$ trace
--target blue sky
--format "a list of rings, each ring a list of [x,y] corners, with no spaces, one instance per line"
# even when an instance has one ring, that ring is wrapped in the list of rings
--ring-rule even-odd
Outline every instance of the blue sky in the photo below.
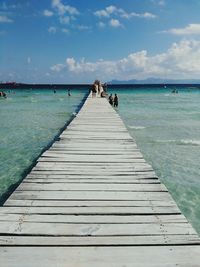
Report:
[[[12,81],[32,83],[90,83],[96,78],[106,81],[114,79],[122,80],[137,79],[145,79],[150,77],[174,79],[183,79],[200,78],[200,1],[196,0],[44,0],[40,1],[34,0],[0,0],[0,81]]]

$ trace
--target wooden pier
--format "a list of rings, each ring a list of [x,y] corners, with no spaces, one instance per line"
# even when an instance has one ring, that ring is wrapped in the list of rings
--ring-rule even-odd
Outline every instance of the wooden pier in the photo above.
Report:
[[[174,266],[195,267],[200,266],[200,239],[195,231],[178,208],[165,186],[160,182],[151,166],[144,160],[135,142],[128,132],[119,116],[104,98],[94,98],[88,97],[84,105],[76,117],[60,136],[60,140],[55,142],[50,149],[43,153],[36,165],[6,202],[0,209],[0,267],[7,267],[149,267],[170,267]]]

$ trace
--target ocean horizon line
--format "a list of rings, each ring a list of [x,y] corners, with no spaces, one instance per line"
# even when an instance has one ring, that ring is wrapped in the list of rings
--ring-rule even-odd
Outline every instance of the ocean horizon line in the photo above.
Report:
[[[65,83],[67,84],[59,83],[23,83],[7,82],[5,83],[0,83],[0,90],[3,89],[77,89],[88,89],[88,87],[90,87],[92,83]],[[161,87],[165,88],[170,87],[176,86],[198,88],[198,90],[200,86],[200,82],[198,83],[147,83],[109,83],[108,81],[107,86],[110,88],[116,88],[124,87],[128,88],[133,87],[133,88],[148,87],[160,88]]]

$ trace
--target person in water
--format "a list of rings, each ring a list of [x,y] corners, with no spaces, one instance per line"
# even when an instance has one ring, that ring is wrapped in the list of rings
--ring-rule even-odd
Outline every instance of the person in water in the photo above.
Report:
[[[113,97],[111,93],[108,99],[109,99],[110,106],[111,104],[113,107]]]
[[[113,103],[114,101],[114,107],[118,107],[118,98],[117,94],[115,94],[114,99]]]
[[[172,93],[178,93],[178,89],[174,89],[173,88]]]
[[[8,98],[7,97],[7,96],[5,92],[1,91],[0,92],[0,97]]]
[[[68,96],[71,96],[71,93],[69,88],[68,91]]]

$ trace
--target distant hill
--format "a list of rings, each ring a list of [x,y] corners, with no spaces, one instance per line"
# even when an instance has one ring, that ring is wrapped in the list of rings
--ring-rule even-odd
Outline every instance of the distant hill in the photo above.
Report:
[[[166,79],[150,78],[146,78],[148,79],[140,80],[135,79],[129,80],[113,80],[106,82],[109,84],[200,84],[200,80],[196,79]]]

